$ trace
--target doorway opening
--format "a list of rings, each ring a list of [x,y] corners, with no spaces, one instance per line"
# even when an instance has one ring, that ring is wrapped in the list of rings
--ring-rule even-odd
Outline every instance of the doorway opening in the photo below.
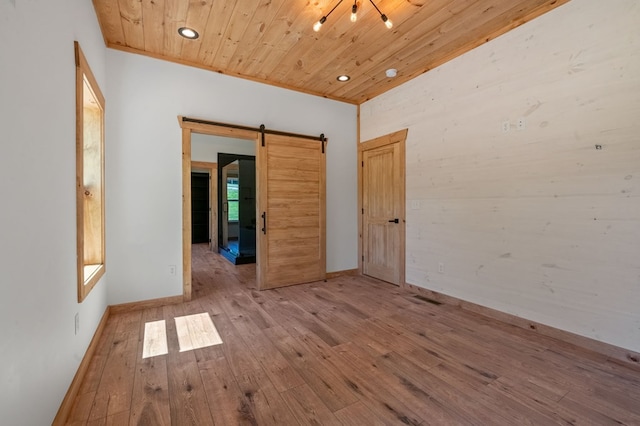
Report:
[[[217,163],[204,161],[191,161],[192,177],[194,173],[206,175],[207,179],[207,185],[209,190],[208,197],[208,204],[205,211],[204,204],[199,208],[200,212],[200,216],[194,218],[194,203],[193,198],[198,197],[204,197],[204,194],[197,194],[198,191],[202,191],[202,189],[194,189],[193,177],[191,187],[192,199],[191,203],[192,211],[191,216],[192,228],[195,227],[194,221],[198,221],[201,228],[206,227],[202,225],[205,214],[208,219],[206,226],[208,234],[205,238],[204,231],[200,229],[201,234],[199,238],[200,243],[206,243],[211,251],[217,252],[218,231],[217,205],[216,201],[218,196],[217,183]],[[194,241],[194,233],[192,229],[192,241]],[[199,184],[203,186],[204,182]]]
[[[405,190],[406,186],[405,167],[405,145],[407,134],[406,129],[371,140],[360,143],[358,147],[359,181],[359,209],[361,213],[359,220],[360,233],[359,250],[359,268],[361,273],[400,286],[405,286]]]
[[[192,240],[193,244],[210,242],[210,177],[209,173],[192,171],[191,176],[191,184],[192,198],[191,197]]]
[[[255,263],[256,259],[256,178],[255,157],[246,155],[218,153],[218,186],[220,190],[218,200],[218,209],[220,213],[218,222],[219,238],[218,244],[219,253],[234,264],[240,264]]]
[[[324,135],[313,136],[268,129],[263,125],[257,128],[215,122],[179,116],[178,120],[182,130],[182,196],[183,220],[182,232],[183,262],[183,301],[192,300],[192,258],[191,181],[192,163],[211,160],[197,158],[196,140],[201,136],[212,136],[229,138],[246,143],[252,147],[255,158],[255,216],[249,223],[255,222],[256,246],[256,287],[261,290],[326,279],[325,191],[326,173],[325,154],[328,142]],[[244,202],[243,197],[239,195],[238,202]],[[215,168],[223,168],[216,163]]]

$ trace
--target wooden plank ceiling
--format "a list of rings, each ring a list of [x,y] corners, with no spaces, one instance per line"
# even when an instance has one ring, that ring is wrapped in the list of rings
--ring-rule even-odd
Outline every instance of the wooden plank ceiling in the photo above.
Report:
[[[343,0],[328,18],[319,32],[314,32],[312,26],[321,16],[326,15],[340,0],[93,0],[107,47],[150,56],[351,103],[359,104],[446,62],[570,0],[378,0],[375,5],[393,22],[393,29],[387,29],[370,0],[358,0],[359,9],[357,23],[350,22],[351,0]],[[184,26],[194,28],[201,36],[195,40],[187,40],[178,35],[177,29]],[[384,72],[390,68],[398,69],[397,78],[387,78]],[[345,83],[335,80],[342,73],[352,78]]]

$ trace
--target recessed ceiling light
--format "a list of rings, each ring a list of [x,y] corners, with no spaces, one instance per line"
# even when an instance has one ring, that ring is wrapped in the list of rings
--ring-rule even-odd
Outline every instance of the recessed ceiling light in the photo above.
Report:
[[[385,73],[388,78],[393,78],[397,76],[397,70],[392,68],[391,69],[387,69]]]
[[[182,27],[178,29],[178,33],[183,37],[189,39],[197,39],[199,36],[198,32],[193,29],[186,27]]]
[[[341,75],[337,77],[337,80],[341,82],[345,82],[349,80],[350,80],[350,76],[346,75]]]

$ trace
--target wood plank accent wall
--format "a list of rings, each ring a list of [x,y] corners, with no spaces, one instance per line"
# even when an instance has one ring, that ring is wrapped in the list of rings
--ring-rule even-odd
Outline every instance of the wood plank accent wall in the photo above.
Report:
[[[635,0],[623,0],[609,4],[588,0],[576,0],[360,106],[361,141],[408,127],[407,152],[407,242],[406,279],[407,283],[637,352],[640,348],[640,164],[640,25],[640,8]]]

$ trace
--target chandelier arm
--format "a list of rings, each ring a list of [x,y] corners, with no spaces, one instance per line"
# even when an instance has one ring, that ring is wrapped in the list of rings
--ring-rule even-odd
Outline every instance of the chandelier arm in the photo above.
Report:
[[[382,17],[384,15],[373,1],[374,0],[369,0],[370,2],[378,12]]]
[[[319,21],[314,24],[313,29],[316,32],[318,32],[327,19],[333,12],[344,0],[338,0],[331,10],[325,15],[321,17]],[[379,14],[386,27],[390,29],[392,28],[393,24],[388,18],[378,7],[373,0],[368,0],[373,6]],[[351,9],[351,21],[355,22],[357,18],[356,15],[358,7],[357,0],[354,0],[354,3]]]
[[[323,16],[327,17],[341,4],[343,0],[339,0],[337,4],[325,15]]]

